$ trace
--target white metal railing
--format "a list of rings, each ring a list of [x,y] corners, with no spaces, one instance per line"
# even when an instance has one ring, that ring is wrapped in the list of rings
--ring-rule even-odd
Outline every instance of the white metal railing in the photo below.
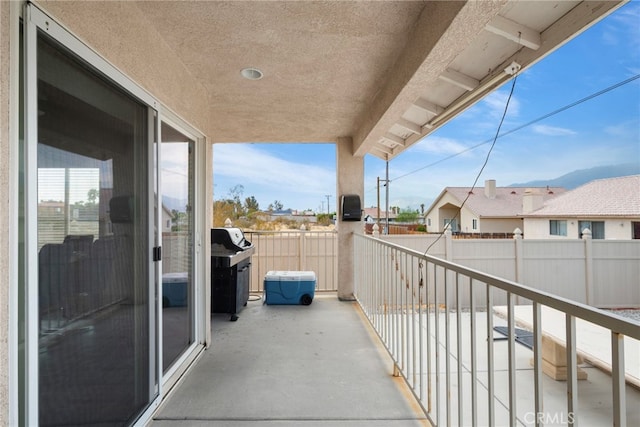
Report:
[[[627,394],[637,399],[638,390],[625,384],[635,378],[630,371],[640,367],[639,358],[640,324],[589,306],[531,288],[368,236],[356,235],[354,249],[355,288],[357,300],[394,360],[396,373],[404,376],[433,425],[519,425],[580,424],[625,426],[638,423],[634,406],[626,407]],[[577,344],[578,332],[588,341],[602,340],[600,347],[610,350],[602,365],[610,367],[610,376],[590,370],[594,380],[578,386],[579,358],[584,352]],[[566,349],[566,383],[543,377],[543,352],[555,343],[552,349]],[[532,350],[516,344],[516,314],[523,307],[514,305],[516,297],[531,314]],[[558,310],[561,316],[560,328],[563,332],[560,338],[550,335],[550,318],[543,322],[548,310]],[[598,386],[600,398],[611,396],[610,403],[600,402],[594,416],[583,400]],[[494,327],[500,323],[506,323],[507,338],[502,342],[494,338]],[[599,338],[582,331],[583,325],[605,331]],[[504,301],[505,319],[495,316],[497,300]],[[468,306],[462,306],[463,292],[468,298]]]
[[[251,283],[250,292],[262,292],[264,277],[268,271],[294,270],[299,271],[315,271],[317,280],[317,291],[337,291],[337,231],[331,231],[294,230],[296,231],[245,231],[245,238],[255,246],[255,251],[252,257]]]

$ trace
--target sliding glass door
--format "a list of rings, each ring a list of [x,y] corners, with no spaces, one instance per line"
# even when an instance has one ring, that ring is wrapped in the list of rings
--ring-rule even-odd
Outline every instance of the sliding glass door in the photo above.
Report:
[[[39,31],[37,39],[37,229],[38,273],[38,408],[40,425],[120,425],[132,422],[147,405],[157,392],[157,378],[152,348],[154,299],[150,264],[152,217],[149,212],[151,140],[149,134],[149,108],[120,89],[45,34]]]
[[[176,361],[194,342],[195,317],[194,290],[194,191],[195,141],[170,124],[163,122],[161,128],[161,152],[160,171],[162,200],[161,213],[162,246],[163,250],[162,275],[162,339],[163,373],[167,373],[170,368]]]
[[[22,100],[23,106],[19,188],[20,204],[19,295],[19,420],[21,425],[94,425],[107,426],[144,424],[159,404],[166,388],[175,382],[204,345],[208,318],[204,312],[205,259],[202,249],[204,215],[197,213],[197,206],[204,206],[205,190],[195,177],[204,177],[202,160],[202,135],[162,107],[160,103],[32,4],[27,5],[23,16],[21,54],[23,58]]]

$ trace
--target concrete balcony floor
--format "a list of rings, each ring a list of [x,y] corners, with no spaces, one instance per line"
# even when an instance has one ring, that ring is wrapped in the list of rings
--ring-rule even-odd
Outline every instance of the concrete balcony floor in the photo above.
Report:
[[[311,306],[283,306],[263,305],[262,300],[248,302],[236,322],[230,322],[228,315],[212,314],[212,343],[163,404],[152,420],[151,426],[273,426],[423,426],[430,425],[403,379],[392,375],[393,363],[355,302],[340,302],[334,294],[316,294]]]

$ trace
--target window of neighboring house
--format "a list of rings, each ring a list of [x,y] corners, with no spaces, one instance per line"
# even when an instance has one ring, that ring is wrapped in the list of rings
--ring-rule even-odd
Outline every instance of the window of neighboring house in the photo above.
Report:
[[[640,222],[632,222],[632,239],[640,239]]]
[[[567,236],[567,224],[566,220],[550,220],[550,235],[561,236]]]
[[[430,226],[431,226],[431,218],[428,218],[427,221],[427,225]]]
[[[583,236],[583,230],[588,229],[592,232],[592,239],[605,239],[604,221],[579,221],[578,225],[579,237],[582,238]]]
[[[472,228],[473,230],[477,230],[478,228],[478,221],[477,219],[473,219],[472,222]]]
[[[443,230],[448,229],[453,232],[459,231],[457,223],[457,221],[454,217],[454,219],[445,218],[443,221]]]

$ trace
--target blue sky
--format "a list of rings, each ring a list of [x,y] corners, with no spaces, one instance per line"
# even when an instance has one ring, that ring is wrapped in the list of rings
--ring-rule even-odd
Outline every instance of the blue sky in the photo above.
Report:
[[[485,179],[496,179],[499,186],[558,177],[574,170],[621,163],[640,162],[640,78],[579,105],[498,139],[487,165],[477,184],[482,187]],[[627,4],[518,76],[516,85],[502,129],[504,133],[632,77],[640,74],[640,1],[635,0]],[[236,184],[244,187],[243,198],[254,195],[263,209],[278,199],[286,208],[299,209],[327,210],[327,194],[331,211],[335,210],[335,147],[331,144],[215,144],[214,149],[214,199],[226,198]],[[445,186],[471,186],[485,159],[490,143],[467,150],[494,137],[511,85],[510,81],[459,116],[389,162],[390,206],[417,208],[422,202],[428,207]],[[365,207],[376,205],[376,177],[385,177],[385,162],[368,154],[365,158]],[[446,158],[466,150],[462,155]]]

